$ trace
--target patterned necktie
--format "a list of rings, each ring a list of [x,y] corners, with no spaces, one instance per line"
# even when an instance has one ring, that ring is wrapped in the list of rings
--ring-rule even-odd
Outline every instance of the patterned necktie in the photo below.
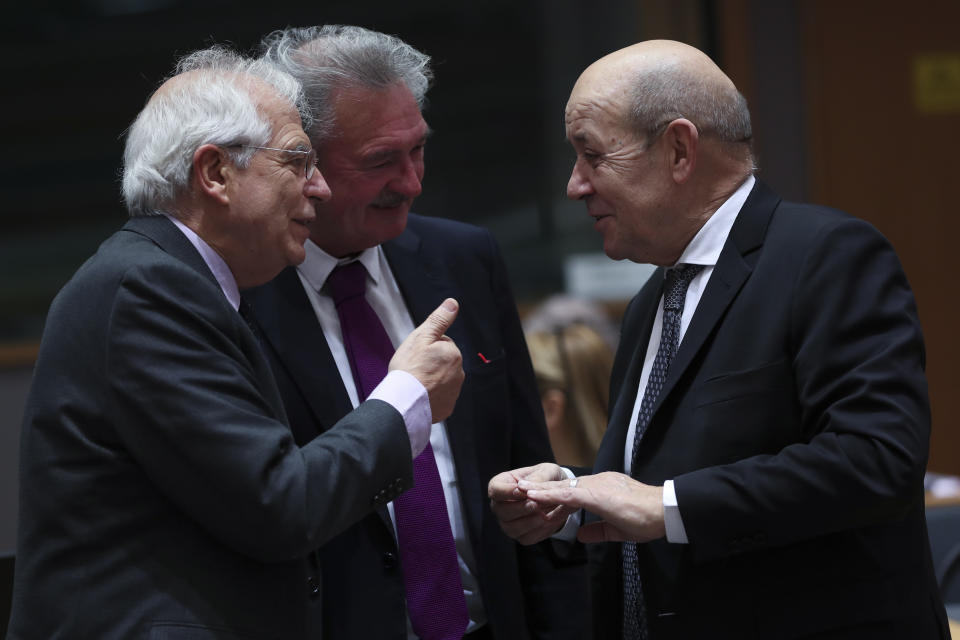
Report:
[[[682,265],[667,271],[665,279],[662,330],[659,346],[648,379],[637,420],[631,458],[631,470],[633,477],[637,476],[636,458],[640,442],[650,422],[653,408],[662,390],[670,364],[678,349],[681,320],[687,288],[692,280],[702,269],[703,265]],[[624,583],[623,622],[623,636],[625,640],[647,640],[648,632],[643,593],[639,575],[637,549],[636,543],[627,542],[623,544],[623,579]]]
[[[407,608],[414,631],[422,640],[461,640],[469,622],[457,555],[438,469],[430,443],[414,461],[414,487],[394,501],[399,553],[407,595]],[[389,362],[395,350],[378,317],[365,298],[366,270],[359,261],[335,268],[327,280],[338,314],[344,343],[361,402],[387,375]]]

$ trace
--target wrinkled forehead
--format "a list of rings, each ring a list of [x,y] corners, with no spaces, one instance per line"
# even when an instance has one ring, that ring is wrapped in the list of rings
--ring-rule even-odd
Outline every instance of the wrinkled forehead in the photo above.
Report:
[[[630,87],[631,83],[628,71],[620,65],[601,64],[597,62],[586,69],[574,85],[568,100],[565,113],[568,119],[572,113],[587,111],[597,111],[610,115],[621,117],[625,114],[631,100]]]
[[[599,86],[584,86],[577,83],[566,105],[564,120],[567,137],[573,142],[591,137],[601,136],[609,132],[621,132],[627,129],[627,116],[629,100],[625,94]]]

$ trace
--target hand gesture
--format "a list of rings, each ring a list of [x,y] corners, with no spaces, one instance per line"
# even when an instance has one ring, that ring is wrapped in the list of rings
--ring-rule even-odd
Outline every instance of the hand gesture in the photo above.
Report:
[[[600,474],[578,477],[574,483],[568,480],[546,482],[518,481],[518,489],[524,492],[528,500],[535,502],[543,508],[556,508],[557,504],[569,509],[583,508],[601,517],[602,521],[590,523],[581,527],[577,538],[583,542],[624,541],[645,542],[665,536],[665,531],[662,487],[643,484],[622,473],[605,472]]]
[[[444,335],[457,316],[459,307],[456,300],[448,298],[419,326],[399,346],[389,364],[389,370],[403,370],[415,376],[427,390],[434,423],[446,419],[452,412],[459,394],[464,378],[460,351],[450,338]]]
[[[531,467],[527,467],[501,473],[491,479],[488,485],[488,495],[491,500],[491,508],[498,519],[502,530],[509,536],[526,545],[532,544],[548,538],[559,530],[565,524],[568,516],[577,509],[541,502],[536,502],[527,499],[525,490],[520,488],[520,482],[541,483],[567,478],[562,468],[552,463],[544,463]]]

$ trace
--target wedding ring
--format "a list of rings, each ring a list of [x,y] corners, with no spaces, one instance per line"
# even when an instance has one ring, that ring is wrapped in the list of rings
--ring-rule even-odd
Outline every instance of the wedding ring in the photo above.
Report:
[[[575,477],[571,479],[570,478],[569,485],[571,488],[577,487],[579,479],[580,478]]]

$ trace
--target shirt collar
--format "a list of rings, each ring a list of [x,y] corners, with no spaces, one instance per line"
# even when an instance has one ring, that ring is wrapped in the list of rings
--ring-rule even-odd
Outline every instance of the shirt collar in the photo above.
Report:
[[[379,283],[382,276],[380,254],[382,250],[379,245],[364,250],[359,255],[341,259],[335,258],[317,246],[313,241],[308,239],[305,245],[306,258],[297,268],[314,290],[319,292],[323,287],[328,277],[337,266],[348,264],[355,261],[361,262],[375,285]]]
[[[716,266],[720,254],[739,212],[747,198],[755,183],[754,175],[749,175],[733,194],[720,206],[701,228],[684,250],[676,264],[696,264],[708,266]]]
[[[205,263],[212,272],[225,296],[234,309],[239,309],[240,295],[237,283],[229,267],[220,255],[198,235],[174,216],[164,213],[187,238],[200,254]]]

